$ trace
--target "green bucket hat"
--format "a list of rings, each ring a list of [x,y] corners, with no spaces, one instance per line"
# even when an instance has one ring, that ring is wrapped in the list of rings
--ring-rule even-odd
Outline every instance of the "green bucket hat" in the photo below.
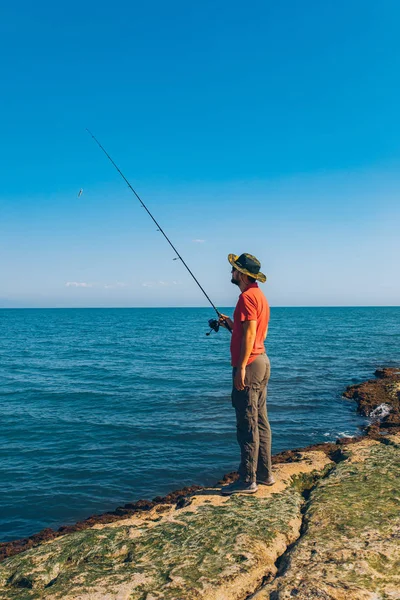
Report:
[[[239,256],[234,254],[228,254],[228,260],[233,267],[237,270],[263,283],[267,280],[266,275],[260,272],[261,264],[257,258],[250,254],[244,253]]]

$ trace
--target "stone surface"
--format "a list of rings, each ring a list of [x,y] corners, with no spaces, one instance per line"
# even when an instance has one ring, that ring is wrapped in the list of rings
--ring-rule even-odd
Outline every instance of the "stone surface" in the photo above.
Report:
[[[344,393],[344,397],[355,400],[357,403],[359,414],[372,418],[372,429],[383,429],[400,430],[400,369],[389,368],[375,370],[376,379],[367,381],[360,384],[348,387]]]
[[[277,467],[275,474],[277,482],[273,487],[260,486],[257,495],[222,497],[218,489],[205,490],[193,497],[190,505],[178,510],[170,507],[160,513],[156,507],[148,513],[108,525],[102,525],[60,537],[4,561],[0,565],[0,598],[5,600],[56,599],[110,599],[153,600],[206,599],[211,600],[240,599],[255,591],[266,577],[276,575],[276,559],[298,538],[302,520],[301,510],[304,504],[303,488],[313,484],[316,478],[324,476],[334,464],[321,452],[304,453],[298,462]]]
[[[400,599],[400,435],[387,437],[384,444],[368,440],[346,448],[350,458],[337,465],[327,478],[320,481],[310,496],[300,538],[280,563],[280,573],[271,584],[267,585],[254,597],[258,600],[311,600],[315,599],[334,600],[389,600]]]

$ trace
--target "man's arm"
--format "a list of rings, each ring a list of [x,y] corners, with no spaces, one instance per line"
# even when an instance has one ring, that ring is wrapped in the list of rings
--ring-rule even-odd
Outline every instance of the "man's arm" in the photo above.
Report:
[[[243,335],[240,355],[234,382],[235,387],[239,390],[243,390],[245,386],[245,375],[247,362],[254,347],[256,336],[256,332],[257,320],[247,320],[243,322]]]

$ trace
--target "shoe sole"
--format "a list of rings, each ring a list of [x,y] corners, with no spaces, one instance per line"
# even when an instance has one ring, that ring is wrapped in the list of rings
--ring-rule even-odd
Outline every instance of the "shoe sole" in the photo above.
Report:
[[[257,481],[257,484],[262,485],[268,486],[272,486],[276,483],[275,479],[273,482],[269,483],[262,481]]]

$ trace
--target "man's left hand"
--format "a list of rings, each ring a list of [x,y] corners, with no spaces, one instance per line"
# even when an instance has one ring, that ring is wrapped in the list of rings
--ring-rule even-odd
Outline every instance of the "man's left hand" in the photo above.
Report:
[[[234,385],[237,390],[242,391],[245,387],[245,383],[246,367],[242,367],[237,369],[234,379]]]

